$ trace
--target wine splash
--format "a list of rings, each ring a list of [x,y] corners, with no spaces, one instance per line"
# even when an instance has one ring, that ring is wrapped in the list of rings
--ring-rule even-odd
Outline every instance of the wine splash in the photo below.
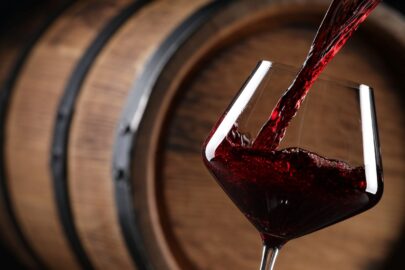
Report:
[[[298,110],[309,90],[322,71],[338,52],[359,26],[368,16],[371,12],[382,0],[333,0],[326,14],[313,42],[306,60],[294,81],[280,99],[271,114],[269,119],[263,126],[253,144],[253,148],[272,150],[277,148],[285,133],[286,129]]]
[[[299,148],[289,148],[278,151],[262,151],[242,146],[240,135],[234,126],[232,133],[218,147],[212,160],[204,159],[206,165],[228,195],[260,233],[264,242],[270,247],[280,247],[288,241],[341,221],[366,210],[375,205],[381,196],[382,187],[374,194],[365,191],[367,185],[365,172],[363,167],[353,167],[342,161],[328,159]]]

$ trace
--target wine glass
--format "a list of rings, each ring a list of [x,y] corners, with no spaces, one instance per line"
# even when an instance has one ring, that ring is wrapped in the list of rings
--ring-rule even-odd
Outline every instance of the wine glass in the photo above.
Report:
[[[255,140],[284,91],[288,88],[297,73],[293,68],[268,61],[261,61],[212,130],[203,145],[202,154],[205,165],[229,197],[260,233],[263,244],[263,251],[260,270],[273,269],[276,258],[280,249],[287,241],[313,232],[358,214],[373,207],[381,198],[383,190],[382,169],[372,88],[362,84],[357,84],[321,76],[309,92],[286,130],[285,136],[277,147],[271,150],[254,147]]]

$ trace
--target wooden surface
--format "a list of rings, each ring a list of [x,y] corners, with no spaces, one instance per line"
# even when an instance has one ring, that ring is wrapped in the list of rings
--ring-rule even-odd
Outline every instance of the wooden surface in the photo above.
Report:
[[[33,6],[32,5],[28,13],[26,7],[21,7],[14,9],[15,17],[6,19],[2,18],[3,25],[1,25],[0,30],[0,85],[3,85],[4,80],[8,77],[10,71],[22,50],[27,46],[35,35],[47,20],[66,4],[63,0],[59,0],[57,1],[46,1]]]
[[[51,177],[49,164],[54,122],[56,118],[56,110],[68,79],[74,67],[86,49],[104,25],[130,1],[121,1],[88,1],[77,3],[66,11],[52,26],[39,41],[26,63],[13,92],[8,114],[6,134],[6,160],[7,178],[10,194],[18,221],[29,243],[41,257],[48,267],[55,269],[78,269],[79,266],[71,250],[58,216],[53,189],[53,181]]]
[[[115,268],[128,269],[132,268],[130,259],[120,230],[114,194],[114,184],[112,180],[112,166],[113,145],[119,118],[123,108],[127,101],[127,96],[134,82],[152,53],[156,50],[167,36],[186,18],[206,1],[172,0],[174,1],[157,1],[146,6],[136,14],[121,28],[104,49],[93,66],[81,90],[81,94],[76,104],[76,110],[72,125],[69,149],[69,187],[71,194],[73,211],[80,236],[86,249],[94,260],[96,267],[102,269],[111,269]]]
[[[22,6],[18,11],[14,11],[16,17],[2,20],[3,25],[1,26],[0,37],[0,92],[5,84],[11,77],[16,64],[25,49],[29,46],[33,39],[41,30],[47,20],[61,9],[64,4],[63,1],[54,1],[51,3],[41,3],[40,5],[30,8],[29,13]],[[20,239],[7,212],[5,203],[1,193],[0,196],[0,236],[5,248],[13,251],[20,263],[33,269],[37,267],[33,259],[29,254]]]
[[[182,269],[257,269],[260,258],[260,242],[258,234],[231,202],[203,166],[200,155],[200,146],[215,122],[260,59],[267,59],[292,65],[299,66],[304,59],[325,8],[307,4],[285,5],[286,1],[261,2],[236,4],[213,18],[209,25],[202,29],[186,43],[166,67],[152,94],[148,109],[141,124],[140,137],[134,151],[134,193],[135,205],[142,206],[158,205],[159,218],[145,217],[142,229],[145,238],[154,239],[148,230],[147,220],[156,222],[162,226],[173,256]],[[385,193],[380,205],[359,216],[311,235],[292,241],[283,248],[277,267],[283,269],[379,269],[391,250],[400,233],[405,219],[402,208],[405,202],[405,169],[403,165],[405,159],[403,106],[405,101],[402,91],[404,86],[401,74],[403,55],[394,56],[399,47],[405,49],[405,42],[399,43],[401,36],[397,34],[405,22],[391,24],[392,31],[387,29],[386,10],[379,8],[376,13],[325,71],[335,77],[366,83],[375,88],[381,142],[385,173]],[[373,29],[386,29],[375,38]],[[381,51],[381,43],[389,47]],[[384,39],[397,42],[393,43],[382,42]],[[153,240],[148,245],[155,245]]]

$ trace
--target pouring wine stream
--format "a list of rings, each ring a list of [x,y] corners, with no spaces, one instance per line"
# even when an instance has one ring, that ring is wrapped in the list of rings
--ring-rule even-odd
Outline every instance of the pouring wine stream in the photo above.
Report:
[[[311,87],[316,80],[327,65],[339,51],[359,26],[382,0],[333,0],[319,28],[307,57],[301,69],[293,82],[277,103],[268,120],[263,126],[259,132],[253,144],[253,148],[257,149],[270,150],[276,149],[283,137],[290,122],[297,112]]]

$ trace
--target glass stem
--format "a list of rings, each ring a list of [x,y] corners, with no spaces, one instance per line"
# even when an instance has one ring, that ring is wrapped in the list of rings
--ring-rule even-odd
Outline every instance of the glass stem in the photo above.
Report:
[[[272,248],[271,248],[266,245],[263,246],[262,259],[260,269],[261,270],[273,270],[274,268],[275,262],[279,252],[279,248],[276,247]]]

